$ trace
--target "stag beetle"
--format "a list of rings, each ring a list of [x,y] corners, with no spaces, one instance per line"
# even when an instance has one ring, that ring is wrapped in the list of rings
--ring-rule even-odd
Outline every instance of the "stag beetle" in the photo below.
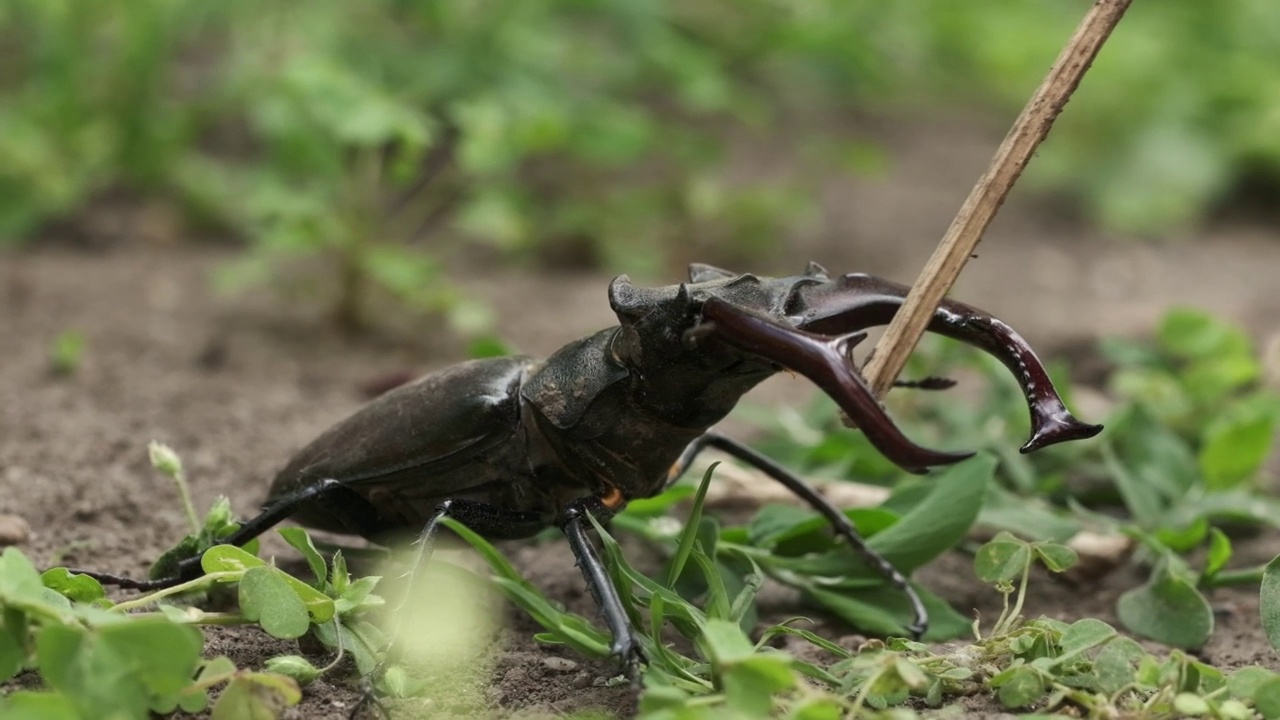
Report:
[[[607,295],[620,324],[571,342],[549,358],[509,357],[464,362],[432,373],[377,398],[302,449],[273,480],[265,509],[227,540],[241,545],[288,517],[315,529],[358,535],[380,544],[416,530],[422,557],[430,552],[441,519],[448,516],[493,539],[525,538],[555,524],[563,531],[613,637],[612,652],[631,667],[643,659],[618,595],[588,537],[589,515],[604,523],[633,499],[653,496],[679,477],[702,450],[711,446],[756,467],[791,490],[829,520],[835,530],[887,580],[909,596],[915,617],[905,628],[918,637],[929,621],[920,600],[900,572],[866,545],[846,516],[794,474],[740,443],[710,431],[752,387],[784,368],[806,376],[837,402],[880,452],[902,467],[916,472],[969,457],[916,446],[894,425],[853,364],[850,351],[870,326],[887,323],[904,301],[907,287],[859,273],[833,278],[813,262],[800,277],[764,278],[695,263],[688,283],[654,288],[637,287],[624,275],[612,281]],[[1031,436],[1021,451],[1096,435],[1102,427],[1079,422],[1068,412],[1032,349],[1008,325],[971,306],[944,300],[928,329],[979,347],[1000,359],[1014,374],[1025,395],[1031,415]],[[200,575],[199,558],[188,558],[176,576],[147,582],[96,573],[100,579],[140,590],[164,587]]]

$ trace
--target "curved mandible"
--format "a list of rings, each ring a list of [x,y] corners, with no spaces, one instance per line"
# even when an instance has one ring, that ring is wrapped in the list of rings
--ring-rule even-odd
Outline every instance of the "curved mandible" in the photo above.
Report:
[[[1026,453],[1057,443],[1093,437],[1102,430],[1102,426],[1081,422],[1068,411],[1039,359],[1026,341],[1006,323],[977,308],[955,301],[943,299],[927,329],[982,349],[1000,360],[1015,375],[1027,402],[1031,419],[1031,435],[1020,451]],[[796,310],[787,318],[801,329],[823,334],[849,332],[889,323],[907,295],[907,286],[865,274],[848,274],[831,282],[810,284],[796,289]]]
[[[703,304],[702,315],[705,322],[689,331],[691,338],[712,337],[727,344],[789,368],[810,379],[827,394],[857,423],[874,447],[896,464],[912,472],[923,473],[929,466],[953,463],[970,457],[973,453],[949,453],[929,449],[915,444],[901,432],[876,399],[850,359],[849,349],[866,335],[861,333],[832,338],[805,332],[743,309],[713,296]]]

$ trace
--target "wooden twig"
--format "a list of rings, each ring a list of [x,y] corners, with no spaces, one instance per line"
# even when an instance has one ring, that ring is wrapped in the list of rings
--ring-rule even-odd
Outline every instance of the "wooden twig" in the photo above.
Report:
[[[985,174],[979,179],[877,346],[865,370],[868,381],[879,398],[888,392],[926,328],[938,304],[948,292],[1008,193],[1069,99],[1105,41],[1130,5],[1131,0],[1096,0],[1001,144]]]

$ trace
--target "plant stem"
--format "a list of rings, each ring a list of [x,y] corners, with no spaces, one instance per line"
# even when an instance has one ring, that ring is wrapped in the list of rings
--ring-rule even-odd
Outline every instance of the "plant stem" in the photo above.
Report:
[[[1226,586],[1260,584],[1266,568],[1265,564],[1254,567],[1220,572],[1204,582],[1203,586],[1210,588]]]
[[[183,471],[179,469],[172,477],[178,489],[193,535],[199,535],[201,530],[201,524],[193,503],[188,484]]]
[[[997,151],[988,169],[979,179],[878,344],[865,370],[865,376],[879,398],[888,392],[926,328],[938,304],[950,289],[1005,198],[1073,93],[1102,46],[1127,9],[1131,0],[1096,0],[1027,104]]]
[[[243,571],[235,570],[210,573],[189,581],[142,596],[133,600],[114,605],[111,610],[123,613],[135,609],[145,607],[166,597],[183,593],[223,580],[237,579],[243,575]]]

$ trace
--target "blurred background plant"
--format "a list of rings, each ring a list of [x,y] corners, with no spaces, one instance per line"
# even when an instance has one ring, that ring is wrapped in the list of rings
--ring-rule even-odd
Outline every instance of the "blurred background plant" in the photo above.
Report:
[[[485,314],[451,288],[441,263],[461,252],[478,258],[597,266],[644,275],[711,255],[724,262],[764,258],[814,219],[815,178],[824,170],[875,172],[893,160],[833,119],[959,102],[1008,114],[1022,102],[1078,18],[1080,7],[1047,1],[967,4],[933,0],[888,4],[857,0],[705,0],[681,4],[615,0],[270,3],[135,0],[87,4],[58,0],[10,0],[0,12],[0,243],[32,242],[103,201],[160,204],[177,212],[181,236],[214,234],[242,239],[248,251],[221,275],[227,286],[267,283],[320,297],[346,327],[364,324],[372,294],[388,296],[415,310],[442,314],[464,332],[484,326]],[[1192,0],[1170,0],[1136,6],[1030,173],[1036,186],[1078,203],[1106,229],[1163,234],[1183,229],[1280,174],[1280,94],[1267,59],[1280,25],[1280,11],[1260,0],[1213,7]],[[751,144],[788,156],[785,173],[740,172],[731,147]]]

